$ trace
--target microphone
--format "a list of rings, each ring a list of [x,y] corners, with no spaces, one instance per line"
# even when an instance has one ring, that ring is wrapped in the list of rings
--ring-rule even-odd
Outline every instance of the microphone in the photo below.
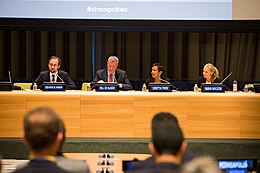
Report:
[[[115,75],[113,79],[114,83],[115,83],[120,87],[118,88],[122,88],[123,87],[122,83],[118,83],[115,77]]]
[[[170,84],[170,82],[168,82],[168,81],[161,78],[159,78],[159,80],[168,84]]]
[[[12,72],[8,71],[9,75],[9,82],[12,83],[11,77],[11,73]]]
[[[96,84],[92,85],[92,86],[90,90],[93,90],[95,88]]]
[[[65,83],[61,77],[57,74],[57,77],[63,82],[61,83]]]
[[[229,78],[232,74],[232,72],[230,72],[228,76],[220,82],[221,84]]]
[[[113,80],[115,84],[116,82],[117,84],[117,79],[116,81],[115,75]]]

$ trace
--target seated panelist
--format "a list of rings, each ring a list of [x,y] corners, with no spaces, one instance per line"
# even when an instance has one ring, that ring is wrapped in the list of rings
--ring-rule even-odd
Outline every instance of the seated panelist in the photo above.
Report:
[[[146,79],[145,82],[147,89],[150,82],[151,83],[159,83],[157,84],[164,83],[171,83],[170,79],[163,77],[165,71],[165,67],[159,63],[155,63],[153,64],[152,65],[151,78]]]
[[[99,70],[96,73],[94,79],[91,83],[91,88],[94,88],[96,83],[111,82],[117,82],[119,87],[119,89],[126,90],[132,90],[133,88],[127,76],[127,75],[126,71],[122,70],[117,68],[119,63],[119,59],[115,56],[110,56],[107,61],[107,68]]]
[[[203,77],[199,77],[197,83],[199,88],[200,88],[202,83],[210,84],[213,83],[219,83],[221,82],[219,78],[219,74],[218,70],[213,64],[209,63],[208,62],[205,66],[204,64],[203,73]]]
[[[55,56],[51,56],[49,60],[48,66],[49,70],[43,71],[41,72],[37,78],[33,83],[36,83],[38,89],[41,89],[42,84],[45,82],[54,82],[52,83],[60,82],[64,82],[66,85],[66,89],[75,89],[77,88],[75,84],[69,76],[68,73],[62,70],[59,70],[61,64],[61,60],[59,57]],[[31,90],[33,86],[33,84],[32,83]]]

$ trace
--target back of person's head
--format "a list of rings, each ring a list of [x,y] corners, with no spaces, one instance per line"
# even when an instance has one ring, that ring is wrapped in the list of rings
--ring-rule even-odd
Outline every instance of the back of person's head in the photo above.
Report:
[[[178,125],[178,121],[176,117],[170,113],[166,112],[160,112],[153,117],[152,122],[152,141],[154,146],[156,150],[159,155],[164,154],[169,154],[176,155],[180,149],[184,140],[184,137],[182,131]]]
[[[63,134],[63,137],[60,144],[60,147],[57,153],[58,156],[62,156],[63,155],[62,148],[66,138],[66,130],[64,122],[61,118],[60,120],[59,127],[59,132]]]
[[[24,136],[26,141],[31,149],[37,151],[41,151],[49,147],[56,141],[57,137],[60,132],[60,119],[58,115],[50,108],[46,107],[40,107],[30,111],[25,115],[24,120]]]
[[[213,82],[216,78],[219,78],[219,72],[217,68],[212,64],[211,63],[207,63],[205,66],[206,68],[207,66],[212,73],[212,74],[211,78]]]
[[[158,63],[154,63],[153,62],[152,67],[157,66],[158,68],[158,72],[161,72],[161,75],[162,77],[165,71],[165,68],[162,64]]]
[[[110,56],[108,59],[108,61],[110,61],[114,62],[119,63],[119,59],[115,56]]]
[[[218,167],[217,163],[212,157],[208,156],[202,156],[195,158],[189,162],[183,165],[180,170],[179,173],[222,173],[222,172]]]

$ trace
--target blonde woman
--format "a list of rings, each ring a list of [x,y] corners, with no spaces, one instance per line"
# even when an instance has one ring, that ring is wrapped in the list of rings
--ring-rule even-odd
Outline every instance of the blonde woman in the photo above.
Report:
[[[197,84],[198,84],[198,87],[201,87],[201,84],[204,83],[210,84],[213,83],[217,83],[221,82],[219,78],[219,74],[218,70],[213,64],[209,63],[208,62],[205,66],[204,64],[203,73],[203,77],[199,77]]]

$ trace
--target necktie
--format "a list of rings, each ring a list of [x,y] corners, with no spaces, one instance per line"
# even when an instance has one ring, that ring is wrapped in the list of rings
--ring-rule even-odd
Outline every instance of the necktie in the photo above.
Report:
[[[54,84],[55,80],[55,75],[53,73],[52,77],[52,81]]]
[[[113,74],[110,74],[109,77],[109,82],[113,82]]]

